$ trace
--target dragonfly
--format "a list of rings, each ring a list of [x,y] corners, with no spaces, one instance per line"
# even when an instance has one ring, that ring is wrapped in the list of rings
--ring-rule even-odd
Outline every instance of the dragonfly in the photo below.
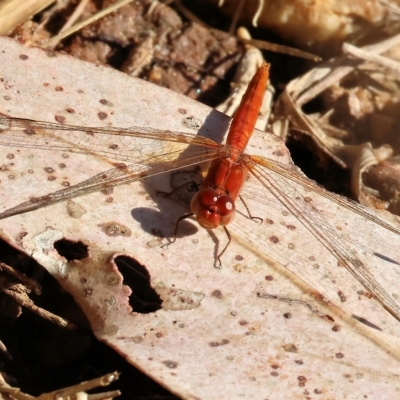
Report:
[[[248,176],[252,176],[264,191],[268,191],[281,203],[282,207],[297,218],[306,228],[377,300],[390,314],[400,321],[400,307],[375,278],[368,267],[358,258],[346,242],[323,216],[293,185],[298,185],[327,199],[398,235],[400,230],[380,218],[372,211],[343,197],[329,192],[307,178],[293,165],[288,165],[261,156],[245,154],[245,149],[252,135],[268,82],[269,64],[263,63],[252,79],[231,124],[226,143],[222,145],[210,139],[193,134],[140,127],[121,128],[111,127],[85,127],[6,117],[0,117],[0,145],[74,152],[124,161],[113,168],[98,174],[75,185],[27,201],[0,213],[0,219],[11,217],[90,193],[153,176],[209,162],[211,166],[201,188],[194,196],[191,202],[192,213],[182,216],[194,215],[200,225],[209,231],[220,226],[225,227],[231,223],[235,214],[235,201],[240,195],[240,191]],[[122,149],[113,143],[113,138],[126,139],[135,138],[135,148]],[[89,135],[97,138],[91,147],[87,147],[79,135]],[[398,261],[387,258],[386,261],[399,265]],[[256,195],[262,197],[263,192]]]

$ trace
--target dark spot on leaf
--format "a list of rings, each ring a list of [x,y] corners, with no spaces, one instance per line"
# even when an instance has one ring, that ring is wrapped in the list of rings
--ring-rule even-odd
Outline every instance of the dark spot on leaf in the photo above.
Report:
[[[346,297],[343,292],[339,290],[337,293],[339,297],[341,302],[345,302],[347,298]]]
[[[212,347],[216,347],[225,345],[229,344],[229,340],[225,339],[222,339],[222,340],[218,342],[219,341],[213,341],[208,344]]]
[[[275,236],[272,236],[269,238],[270,242],[271,242],[275,244],[279,242],[279,238]]]
[[[103,112],[99,112],[98,115],[99,119],[102,120],[106,119],[107,117],[107,113]]]
[[[218,298],[218,299],[222,299],[223,297],[222,292],[219,290],[215,290],[212,292],[212,296]]]
[[[292,343],[287,343],[289,344],[285,344],[283,347],[284,350],[289,352],[290,353],[297,353],[297,349],[296,345]]]
[[[303,376],[298,376],[297,379],[299,383],[299,385],[300,387],[304,387],[307,381],[307,378]]]
[[[29,57],[25,54],[22,54],[18,57],[22,60],[27,60],[28,58]]]
[[[168,360],[164,361],[163,360],[163,364],[167,367],[173,369],[177,368],[178,367],[178,363],[174,361]]]
[[[112,107],[113,105],[112,103],[105,99],[101,99],[99,102],[103,105],[109,106]]]
[[[325,316],[329,321],[334,322],[335,322],[334,318],[328,314],[325,314]]]

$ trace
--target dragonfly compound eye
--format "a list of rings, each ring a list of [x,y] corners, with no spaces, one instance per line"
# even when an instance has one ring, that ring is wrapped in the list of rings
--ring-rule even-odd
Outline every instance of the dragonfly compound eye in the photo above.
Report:
[[[193,213],[197,215],[197,213],[201,210],[210,206],[214,206],[218,200],[218,196],[217,192],[213,189],[209,188],[206,188],[199,190],[193,197],[191,201],[191,209]]]
[[[214,189],[209,188],[205,188],[196,193],[191,202],[191,211],[194,213],[199,224],[206,229],[213,229],[221,225],[223,226],[227,224],[232,220],[235,213],[235,208],[233,200],[227,195],[220,196]]]
[[[220,223],[218,223],[222,226],[229,224],[232,220],[235,214],[235,205],[233,201],[229,196],[225,195],[224,196],[220,196],[217,201],[217,206],[218,212],[220,215]]]

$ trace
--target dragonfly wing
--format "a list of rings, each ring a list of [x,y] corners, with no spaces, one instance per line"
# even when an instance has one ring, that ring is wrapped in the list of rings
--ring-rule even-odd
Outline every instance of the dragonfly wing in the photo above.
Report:
[[[345,267],[396,319],[400,321],[400,307],[377,280],[368,267],[360,258],[359,248],[355,243],[351,243],[332,226],[317,208],[313,204],[313,200],[304,194],[304,190],[310,192],[308,179],[298,173],[294,168],[283,166],[276,162],[259,157],[249,157],[246,163],[251,173],[260,182],[251,190],[243,193],[250,202],[249,207],[254,216],[265,218],[268,224],[268,218],[265,214],[257,215],[257,206],[256,202],[260,202],[258,210],[265,210],[264,204],[277,208],[282,215],[290,214],[305,227],[307,231],[315,237],[338,262],[331,268]],[[301,253],[308,254],[309,258],[304,261],[305,268],[319,268],[318,261],[318,254],[312,254],[315,249],[305,248],[299,249],[296,243],[289,243],[288,248],[297,246],[296,253],[292,259],[281,257],[285,266],[289,267]],[[268,254],[272,243],[276,243],[281,239],[274,235],[257,237],[253,236],[253,241],[257,248]],[[337,205],[344,206],[335,196],[331,200],[327,192],[323,196]],[[281,221],[281,225],[286,225],[287,232],[296,228],[294,224],[286,224]],[[296,275],[302,278],[303,274],[301,270],[295,268]],[[252,241],[252,233],[246,232],[247,240]],[[302,246],[307,247],[307,241],[302,237],[298,239],[304,241]],[[313,188],[315,192],[323,192],[322,188]],[[266,190],[271,194],[269,198],[265,194]],[[369,249],[369,256],[373,257],[373,252]],[[381,252],[386,255],[386,250]],[[379,225],[386,227],[384,223]],[[396,255],[390,257],[396,259]],[[274,229],[279,230],[276,225]],[[313,275],[312,271],[309,276]]]
[[[18,147],[86,154],[106,159],[114,160],[131,163],[143,163],[145,159],[149,164],[160,161],[169,161],[180,156],[189,145],[196,146],[206,153],[208,149],[213,150],[220,148],[218,144],[210,139],[201,136],[188,133],[171,131],[163,131],[155,129],[138,127],[124,128],[102,127],[83,127],[13,118],[0,118],[0,146]]]
[[[69,153],[80,153],[95,157],[113,164],[110,160],[117,160],[126,163],[96,175],[77,184],[64,189],[35,198],[7,210],[0,214],[0,219],[30,211],[76,197],[118,185],[125,184],[150,176],[213,160],[217,157],[220,146],[212,140],[193,134],[137,127],[125,128],[99,127],[83,127],[13,118],[0,118],[0,146],[6,146],[48,150]]]
[[[120,166],[98,174],[77,184],[55,192],[29,200],[5,211],[0,214],[0,219],[6,218],[31,211],[54,204],[108,188],[129,183],[149,177],[209,161],[217,157],[217,153],[210,154],[206,157],[203,155],[189,159],[179,160],[172,162],[167,162],[158,164],[150,168],[144,164],[132,165],[127,165],[121,164]]]
[[[337,203],[338,205],[358,214],[367,219],[399,235],[400,235],[400,229],[395,226],[388,223],[381,218],[371,209],[365,207],[356,202],[342,196],[327,191],[317,184],[300,173],[297,167],[280,163],[276,161],[259,156],[251,155],[251,160],[257,164],[265,166],[268,169],[275,172],[296,184],[299,184],[308,190],[312,191]]]

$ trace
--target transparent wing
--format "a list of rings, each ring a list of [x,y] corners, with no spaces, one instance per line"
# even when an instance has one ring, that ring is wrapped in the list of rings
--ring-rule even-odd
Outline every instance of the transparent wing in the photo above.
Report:
[[[312,191],[327,198],[337,204],[348,209],[377,224],[399,235],[400,230],[382,220],[371,211],[359,205],[354,204],[339,196],[332,195],[299,173],[295,167],[286,166],[275,161],[256,156],[248,156],[244,161],[253,176],[258,180],[262,187],[266,188],[278,201],[282,205],[282,209],[288,211],[295,216],[318,241],[339,261],[339,265],[345,267],[396,319],[400,320],[400,307],[375,278],[368,268],[355,254],[344,239],[314,206],[298,189],[298,185],[308,191]],[[264,201],[263,196],[259,196],[254,190],[247,193],[247,197],[255,201]],[[263,189],[259,186],[257,192]],[[397,265],[399,260],[393,260]]]
[[[218,157],[221,146],[209,139],[195,135],[180,132],[164,131],[134,127],[126,129],[116,128],[99,128],[71,126],[20,119],[6,118],[0,118],[0,145],[43,149],[88,154],[107,159],[111,159],[126,162],[72,186],[40,197],[35,198],[11,208],[0,214],[0,219],[23,213],[110,187],[129,183],[144,178],[209,161]],[[118,136],[118,146],[114,139]]]
[[[94,128],[70,126],[17,119],[0,118],[0,145],[47,149],[88,154],[127,162],[68,188],[23,203],[0,214],[0,218],[4,218],[117,185],[124,184],[147,177],[212,160],[220,156],[220,146],[211,140],[186,133],[161,131],[141,128],[122,129],[118,128]],[[297,185],[324,197],[399,235],[400,231],[363,207],[326,191],[299,173],[295,168],[259,156],[244,156],[244,162],[256,179],[260,182],[262,190],[266,189],[281,203],[282,207],[290,212],[308,229],[367,290],[374,294],[379,302],[396,318],[400,321],[400,307],[376,280],[369,270],[348,246],[346,242],[317,210],[297,189]],[[263,192],[254,194],[254,200],[263,201]],[[118,135],[118,146],[115,139]]]
[[[253,163],[263,166],[269,170],[273,171],[293,182],[299,184],[305,188],[322,196],[334,201],[341,206],[348,209],[377,224],[395,233],[400,235],[400,230],[394,226],[381,219],[374,211],[340,195],[327,191],[317,184],[300,173],[297,167],[284,164],[259,156],[250,156]]]
[[[201,146],[203,152],[207,153],[207,149],[212,150],[221,147],[217,143],[207,138],[192,134],[182,132],[164,131],[155,129],[138,127],[123,128],[103,127],[84,127],[36,121],[14,118],[0,118],[0,146],[12,146],[88,154],[109,159],[134,163],[143,163],[145,159],[149,163],[170,161],[178,157],[189,145]]]

